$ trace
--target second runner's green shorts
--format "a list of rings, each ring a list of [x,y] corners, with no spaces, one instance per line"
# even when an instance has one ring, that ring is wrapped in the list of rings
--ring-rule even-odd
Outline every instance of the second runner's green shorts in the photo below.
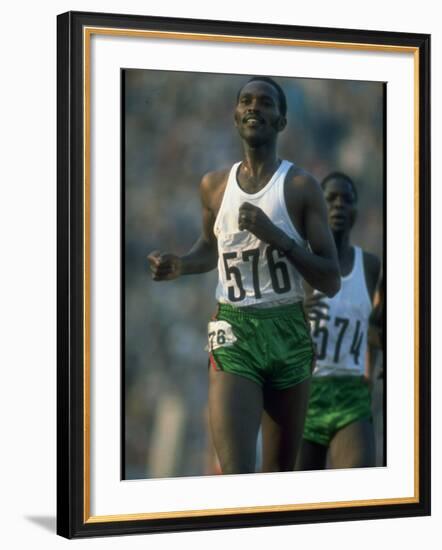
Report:
[[[372,420],[370,389],[362,376],[314,376],[311,383],[309,403],[304,428],[304,439],[321,445],[328,446],[335,433],[351,423],[361,420]]]
[[[268,385],[276,389],[286,389],[303,381],[311,376],[314,353],[309,329],[301,302],[284,306],[265,308],[236,308],[226,304],[219,304],[217,313],[209,324],[208,331],[210,364],[212,368],[241,376],[250,379],[262,386]]]

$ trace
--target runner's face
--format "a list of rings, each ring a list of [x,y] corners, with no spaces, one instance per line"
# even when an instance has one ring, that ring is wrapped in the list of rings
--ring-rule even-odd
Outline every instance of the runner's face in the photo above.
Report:
[[[279,108],[278,94],[275,88],[271,85],[265,82],[259,81],[254,81],[245,85],[240,92],[234,115],[235,123],[241,137],[252,145],[256,146],[275,139],[278,132],[279,132],[286,126],[286,119],[281,114]]]
[[[328,211],[328,219],[331,230],[335,232],[349,231],[353,225],[356,216],[355,197],[352,187],[348,181],[339,178],[328,181],[325,186],[324,195]]]

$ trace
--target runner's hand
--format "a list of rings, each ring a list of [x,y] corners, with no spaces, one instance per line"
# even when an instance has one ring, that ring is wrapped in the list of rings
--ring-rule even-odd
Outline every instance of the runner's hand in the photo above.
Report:
[[[281,249],[284,249],[291,246],[291,239],[282,230],[278,228],[260,208],[246,202],[245,202],[239,207],[238,225],[239,229],[249,231],[262,241]]]
[[[147,256],[153,281],[166,281],[175,279],[181,275],[181,260],[177,255],[166,253],[161,253],[158,251],[153,251]]]
[[[322,320],[330,321],[329,313],[330,305],[324,300],[328,297],[321,293],[314,293],[304,300],[304,308],[309,321],[314,322],[318,322]]]
[[[367,385],[370,392],[371,393],[372,393],[374,384],[374,381],[372,377],[365,373],[363,376],[363,380],[366,385]]]

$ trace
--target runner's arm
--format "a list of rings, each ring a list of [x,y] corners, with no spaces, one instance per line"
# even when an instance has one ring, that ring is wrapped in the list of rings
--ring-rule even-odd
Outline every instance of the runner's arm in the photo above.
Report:
[[[330,297],[334,296],[340,289],[341,279],[335,244],[328,224],[325,204],[322,191],[317,183],[310,175],[297,176],[302,180],[296,182],[298,196],[301,187],[303,189],[304,203],[304,225],[305,235],[310,246],[310,250],[299,245],[287,236],[286,242],[282,244],[282,249],[301,275],[309,285]]]

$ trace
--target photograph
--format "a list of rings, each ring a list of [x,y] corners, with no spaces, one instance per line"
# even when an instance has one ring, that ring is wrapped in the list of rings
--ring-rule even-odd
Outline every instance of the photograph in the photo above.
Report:
[[[234,75],[125,69],[121,73],[122,82],[123,174],[124,358],[123,479],[130,479],[385,466],[384,391],[384,283],[381,276],[385,250],[384,219],[385,179],[385,82],[272,77],[268,75]]]

